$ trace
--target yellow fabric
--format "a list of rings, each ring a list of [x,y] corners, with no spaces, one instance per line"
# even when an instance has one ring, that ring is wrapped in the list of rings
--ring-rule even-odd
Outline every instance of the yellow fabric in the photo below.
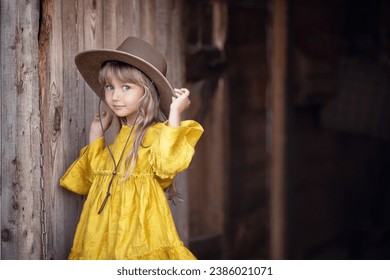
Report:
[[[106,195],[108,185],[114,168],[114,164],[104,144],[104,138],[100,138],[82,149],[79,157],[69,168],[61,179],[60,184],[65,188],[78,194],[87,195],[76,231],[72,249],[68,259],[195,259],[194,255],[184,246],[177,233],[164,190],[170,184],[177,173],[186,169],[189,165],[194,153],[194,148],[204,130],[196,121],[183,121],[180,127],[170,127],[163,123],[157,123],[148,129],[138,153],[138,158],[135,169],[129,178],[123,179],[125,159],[132,146],[134,138],[134,132],[130,139],[118,169],[118,174],[114,177],[111,189],[111,194],[101,215],[98,211]],[[110,146],[116,161],[119,159],[131,128],[123,126],[114,142]]]

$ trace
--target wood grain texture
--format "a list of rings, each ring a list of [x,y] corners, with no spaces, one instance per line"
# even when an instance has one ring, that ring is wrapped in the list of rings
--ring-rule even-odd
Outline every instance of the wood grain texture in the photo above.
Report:
[[[1,259],[32,259],[40,257],[40,228],[39,205],[35,202],[39,201],[39,153],[40,147],[39,138],[38,81],[37,69],[38,65],[38,43],[36,35],[38,30],[39,1],[31,1],[23,4],[17,1],[1,1],[1,39],[1,148]]]

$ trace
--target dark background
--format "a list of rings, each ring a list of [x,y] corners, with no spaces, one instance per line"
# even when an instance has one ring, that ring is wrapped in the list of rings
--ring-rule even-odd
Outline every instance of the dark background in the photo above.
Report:
[[[287,166],[288,178],[286,252],[286,259],[386,259],[390,257],[390,232],[389,151],[390,129],[389,115],[390,95],[389,89],[390,9],[389,1],[381,0],[366,1],[358,0],[290,0],[288,4],[288,71],[287,76],[288,146],[289,160]],[[228,30],[225,48],[221,53],[209,54],[214,58],[223,57],[212,74],[225,76],[228,82],[229,114],[228,120],[229,142],[228,185],[226,189],[224,233],[205,242],[207,249],[202,249],[199,243],[193,243],[192,248],[199,258],[264,259],[270,258],[270,196],[268,172],[267,115],[269,108],[267,98],[267,85],[269,81],[269,32],[272,7],[268,1],[232,0],[228,2]],[[195,21],[188,26],[187,44],[191,46],[199,43],[199,33],[202,38],[201,42],[206,46],[210,43],[210,1],[189,1],[186,9],[200,12],[201,21]],[[193,80],[202,79],[202,75],[196,78],[197,66],[188,64],[188,72]]]

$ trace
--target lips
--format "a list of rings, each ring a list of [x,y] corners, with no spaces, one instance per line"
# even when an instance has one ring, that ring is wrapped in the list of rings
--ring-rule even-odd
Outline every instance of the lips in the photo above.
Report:
[[[125,108],[125,106],[117,105],[113,105],[114,108],[117,109]]]

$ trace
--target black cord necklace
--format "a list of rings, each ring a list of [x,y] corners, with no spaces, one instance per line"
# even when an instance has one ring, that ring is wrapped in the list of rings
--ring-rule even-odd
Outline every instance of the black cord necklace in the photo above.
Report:
[[[109,146],[107,144],[106,146],[111,157],[114,163],[114,170],[112,171],[112,175],[109,183],[108,186],[105,199],[104,199],[102,204],[99,209],[98,214],[101,214],[107,202],[107,201],[111,194],[110,192],[112,184],[114,178],[117,174],[117,170],[124,154],[124,152],[126,148],[134,129],[134,127],[136,123],[139,116],[139,112],[137,112],[137,114],[135,118],[130,132],[127,138],[118,162],[116,162],[113,154]],[[103,137],[105,132],[101,118],[100,109],[101,99],[99,99],[99,111],[98,109],[100,123],[103,133]]]

